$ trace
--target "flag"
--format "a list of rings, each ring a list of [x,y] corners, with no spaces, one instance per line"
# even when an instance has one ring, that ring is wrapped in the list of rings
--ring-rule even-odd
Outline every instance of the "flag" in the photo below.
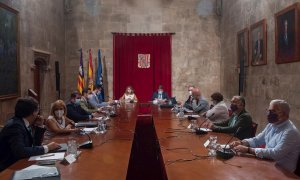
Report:
[[[84,87],[84,75],[83,64],[83,60],[82,49],[78,50],[80,51],[80,60],[79,71],[78,78],[77,87],[79,93],[80,91],[80,95],[81,94]]]
[[[98,53],[98,66],[96,76],[96,84],[101,86],[101,93],[102,99],[101,97],[102,102],[104,98],[104,94],[103,79],[102,69],[101,56],[101,52],[99,48]]]
[[[88,71],[88,88],[90,88],[93,92],[93,83],[94,85],[93,78],[93,67],[92,58],[91,49],[89,49],[89,56]]]

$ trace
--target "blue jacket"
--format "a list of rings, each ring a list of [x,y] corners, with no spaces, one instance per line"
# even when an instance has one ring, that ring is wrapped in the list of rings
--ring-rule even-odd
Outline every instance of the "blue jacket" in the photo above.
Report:
[[[17,117],[13,117],[13,118],[9,120],[8,124],[4,127],[0,133],[0,172],[6,168],[20,159],[25,158],[32,156],[44,154],[44,149],[41,145],[43,139],[44,133],[46,129],[37,127],[34,127],[33,132],[33,137],[25,125],[23,119]]]
[[[162,95],[162,99],[167,99],[168,101],[169,97],[168,94],[165,92],[163,92]],[[158,98],[158,92],[156,92],[158,91],[154,92],[152,97],[152,101]]]

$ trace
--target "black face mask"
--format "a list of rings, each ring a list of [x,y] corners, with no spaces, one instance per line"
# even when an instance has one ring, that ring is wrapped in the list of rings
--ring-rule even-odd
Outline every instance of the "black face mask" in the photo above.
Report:
[[[275,113],[271,111],[269,111],[267,115],[267,119],[269,123],[273,123],[278,122],[279,118],[278,120],[278,115]]]
[[[234,111],[238,110],[238,106],[236,104],[232,104],[231,103],[230,108],[232,111],[232,112],[236,112]]]

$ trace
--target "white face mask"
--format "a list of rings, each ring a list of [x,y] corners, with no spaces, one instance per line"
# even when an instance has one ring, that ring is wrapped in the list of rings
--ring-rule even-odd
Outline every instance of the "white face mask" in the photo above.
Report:
[[[57,110],[54,112],[57,117],[60,118],[64,115],[64,110]]]
[[[161,90],[159,90],[158,93],[161,94],[164,92]]]
[[[189,95],[192,95],[192,91],[189,91]]]

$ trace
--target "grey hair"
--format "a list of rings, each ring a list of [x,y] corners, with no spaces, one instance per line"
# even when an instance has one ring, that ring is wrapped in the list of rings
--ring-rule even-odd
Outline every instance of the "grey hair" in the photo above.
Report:
[[[272,100],[270,103],[270,105],[277,105],[282,112],[289,116],[290,111],[290,107],[289,105],[285,100],[275,99],[276,100]]]
[[[245,98],[241,96],[235,95],[237,96],[233,96],[234,99],[238,99],[243,105],[245,108],[246,105]]]

